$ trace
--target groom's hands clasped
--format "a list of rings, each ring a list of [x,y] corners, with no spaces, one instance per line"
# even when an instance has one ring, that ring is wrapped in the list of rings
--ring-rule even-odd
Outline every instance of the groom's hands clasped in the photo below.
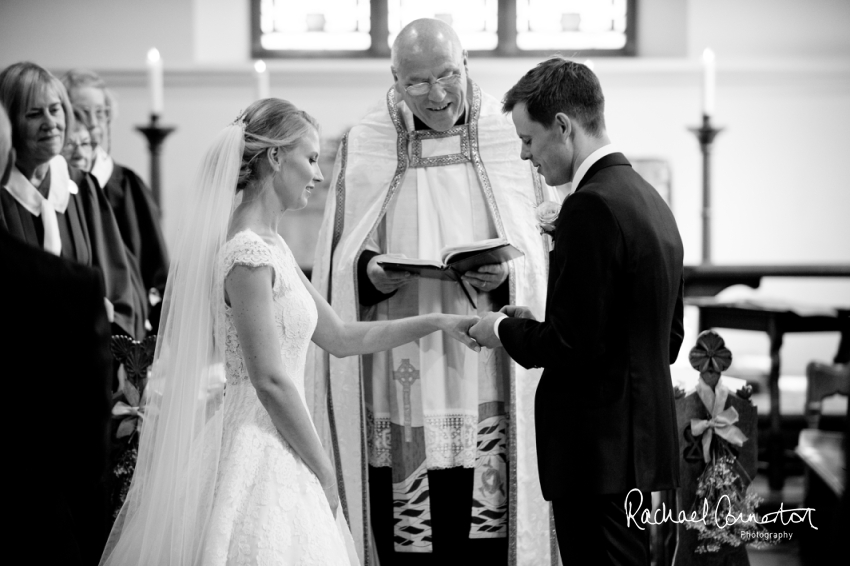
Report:
[[[482,347],[493,348],[500,347],[501,343],[494,331],[494,327],[495,321],[504,316],[497,312],[490,312],[474,326],[469,331],[470,336],[478,342]]]
[[[536,320],[531,310],[527,307],[511,305],[507,305],[498,312],[491,312],[481,319],[479,323],[472,327],[469,332],[471,337],[475,339],[481,346],[489,348],[494,348],[502,346],[500,339],[495,333],[495,325],[496,321],[504,316]]]

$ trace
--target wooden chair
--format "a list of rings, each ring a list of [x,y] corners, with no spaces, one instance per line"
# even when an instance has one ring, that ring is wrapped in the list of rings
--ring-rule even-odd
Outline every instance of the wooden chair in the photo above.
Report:
[[[846,494],[847,445],[845,432],[819,430],[822,404],[825,398],[838,394],[848,395],[850,391],[850,364],[826,364],[812,361],[807,367],[807,387],[805,413],[808,428],[801,430],[795,451],[805,465],[805,484],[804,507],[814,508],[814,524],[818,530],[804,528],[800,533],[800,554],[804,564],[825,564],[835,552],[847,552],[846,533],[841,531],[847,526]],[[842,498],[846,507],[841,510]]]

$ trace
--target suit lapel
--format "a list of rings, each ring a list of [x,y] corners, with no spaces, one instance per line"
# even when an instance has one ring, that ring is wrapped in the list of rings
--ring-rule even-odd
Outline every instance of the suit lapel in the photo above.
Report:
[[[580,182],[579,186],[564,199],[564,205],[571,195],[586,186],[589,181],[595,174],[603,169],[614,166],[632,166],[627,159],[622,153],[617,152],[604,156],[591,166]],[[562,204],[561,211],[555,223],[555,229],[552,234],[553,241],[556,239],[562,227],[562,216],[564,208]]]
[[[613,166],[631,166],[630,163],[622,153],[613,153],[605,156],[600,159],[590,167],[582,179],[579,185],[573,192],[575,192],[582,189],[596,173],[603,169]]]

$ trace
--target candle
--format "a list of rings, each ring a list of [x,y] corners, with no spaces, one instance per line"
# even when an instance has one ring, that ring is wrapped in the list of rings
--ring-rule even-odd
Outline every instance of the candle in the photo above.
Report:
[[[257,99],[262,99],[269,98],[270,94],[270,77],[265,61],[259,60],[255,62],[254,67],[256,73]]]
[[[152,48],[148,51],[147,58],[148,81],[150,92],[151,113],[158,116],[162,113],[163,107],[163,63],[159,52],[156,48]]]
[[[702,58],[703,81],[702,82],[702,110],[703,114],[710,117],[714,114],[715,100],[715,54],[710,48],[706,48],[703,53]]]

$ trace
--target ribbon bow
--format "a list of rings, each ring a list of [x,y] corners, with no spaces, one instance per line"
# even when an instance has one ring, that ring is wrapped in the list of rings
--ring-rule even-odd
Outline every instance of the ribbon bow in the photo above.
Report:
[[[112,411],[112,415],[116,417],[121,417],[125,416],[136,417],[140,419],[144,417],[142,410],[138,407],[131,406],[119,400],[113,407]]]
[[[739,419],[737,410],[732,406],[724,410],[729,391],[726,387],[718,384],[714,390],[700,378],[697,385],[697,393],[711,416],[711,419],[691,419],[691,429],[694,436],[703,436],[702,441],[703,454],[706,464],[710,461],[709,449],[714,432],[728,442],[740,447],[748,439],[739,428],[733,425]]]
[[[142,408],[129,405],[120,400],[115,403],[112,409],[112,414],[114,418],[120,418],[124,417],[116,432],[116,438],[122,438],[128,436],[138,429],[139,431],[144,418],[143,410]]]

